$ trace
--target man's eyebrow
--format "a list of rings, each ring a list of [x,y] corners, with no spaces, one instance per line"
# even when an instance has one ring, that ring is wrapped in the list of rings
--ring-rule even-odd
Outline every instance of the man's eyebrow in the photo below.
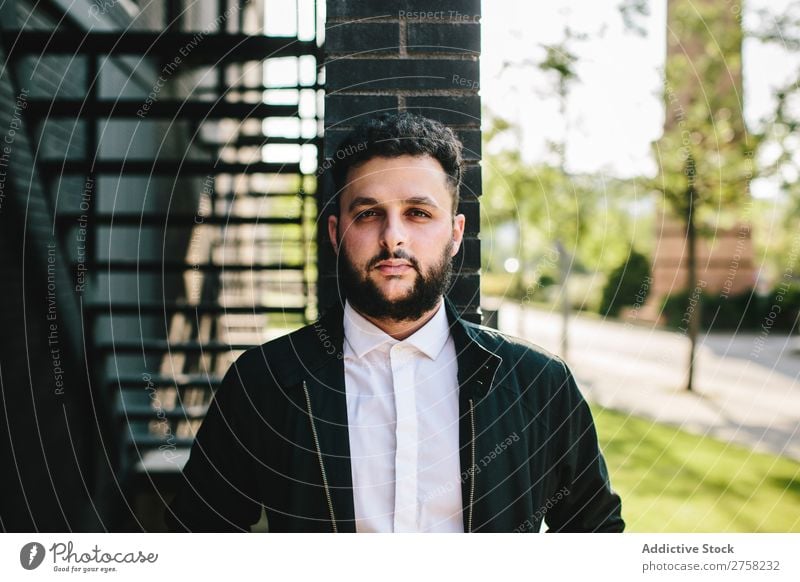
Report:
[[[373,206],[378,205],[378,201],[375,198],[362,196],[358,196],[352,200],[347,210],[352,211],[356,208],[362,206]]]
[[[439,206],[435,200],[428,196],[413,196],[402,200],[403,205],[417,205],[428,206],[438,208]],[[356,208],[363,206],[379,206],[380,202],[375,198],[364,196],[357,196],[349,205],[348,209],[351,213]]]
[[[404,202],[407,205],[419,205],[430,206],[438,208],[439,206],[436,201],[432,198],[428,196],[416,196],[405,199]]]

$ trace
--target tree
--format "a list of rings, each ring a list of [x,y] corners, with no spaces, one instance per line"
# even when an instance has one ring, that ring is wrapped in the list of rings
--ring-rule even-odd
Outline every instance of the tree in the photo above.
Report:
[[[666,109],[664,136],[653,146],[660,171],[654,184],[666,209],[685,224],[686,236],[687,280],[690,302],[687,309],[690,350],[686,390],[693,390],[694,365],[700,318],[700,294],[697,272],[697,239],[708,219],[735,218],[737,208],[748,196],[749,181],[753,176],[753,153],[757,140],[747,133],[743,120],[741,94],[741,65],[742,27],[727,5],[710,1],[668,0],[668,51],[665,72],[664,98]]]
[[[567,111],[567,101],[571,85],[578,81],[576,66],[578,58],[573,49],[574,42],[585,39],[585,35],[577,34],[567,26],[564,30],[564,37],[560,42],[541,45],[545,52],[544,58],[534,65],[540,70],[552,76],[556,82],[554,91],[559,103],[559,112],[564,124],[564,131],[561,139],[549,145],[556,154],[558,172],[563,176],[567,176],[566,163],[566,145],[569,125]],[[556,236],[554,243],[559,255],[558,270],[561,288],[560,296],[563,318],[561,340],[561,356],[566,358],[568,349],[568,331],[569,301],[567,283],[572,258],[568,257],[562,235],[564,227],[561,216],[556,216]],[[561,192],[557,190],[554,193],[556,197],[567,196],[569,192]],[[519,64],[524,67],[530,66],[531,62],[526,60]],[[520,228],[520,237],[523,236]]]
[[[636,304],[641,305],[646,299],[649,289],[648,282],[650,278],[650,261],[640,253],[633,251],[628,257],[611,272],[604,290],[599,312],[605,316],[618,316],[622,308]]]
[[[760,166],[760,176],[771,180],[778,188],[783,196],[778,204],[783,218],[783,232],[770,237],[770,255],[777,258],[771,262],[776,271],[786,272],[795,270],[796,253],[792,251],[794,239],[797,235],[797,224],[800,213],[800,182],[797,178],[800,174],[800,146],[797,139],[797,132],[800,126],[800,66],[790,73],[788,80],[775,91],[774,107],[762,121],[762,150],[772,152],[769,157],[761,155]],[[759,42],[797,53],[800,49],[800,1],[790,2],[779,14],[765,8],[758,11],[758,23],[747,33],[749,37]]]
[[[515,286],[508,290],[517,297],[534,296],[543,275],[557,281],[559,268],[553,241],[560,239],[573,259],[571,271],[592,273],[592,280],[602,282],[603,278],[634,252],[650,252],[652,241],[646,235],[651,232],[652,214],[645,209],[652,206],[650,178],[615,178],[602,172],[584,173],[567,173],[553,164],[525,162],[514,140],[515,126],[487,110],[482,114],[486,124],[484,156],[484,188],[482,200],[482,231],[489,242],[482,250],[484,268],[488,271],[498,270],[510,254],[524,266],[514,277]],[[600,297],[598,285],[592,299],[599,302],[591,307],[598,308]],[[512,249],[509,242],[512,231],[517,240]]]

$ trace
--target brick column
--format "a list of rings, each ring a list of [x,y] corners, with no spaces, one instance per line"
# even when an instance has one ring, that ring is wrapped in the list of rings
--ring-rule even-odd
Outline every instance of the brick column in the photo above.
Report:
[[[480,226],[479,197],[481,193],[481,134],[480,130],[481,116],[479,91],[480,0],[384,0],[378,3],[359,0],[327,0],[325,55],[325,124],[324,157],[330,160],[339,139],[365,116],[381,111],[408,110],[443,122],[455,131],[463,143],[466,165],[459,209],[466,217],[466,234],[462,249],[454,259],[456,278],[448,296],[468,320],[480,321],[479,294],[480,242],[478,238]],[[319,284],[318,294],[321,309],[337,300],[334,256],[327,238],[325,222],[333,189],[330,176],[323,173],[318,201],[322,218],[318,232]]]

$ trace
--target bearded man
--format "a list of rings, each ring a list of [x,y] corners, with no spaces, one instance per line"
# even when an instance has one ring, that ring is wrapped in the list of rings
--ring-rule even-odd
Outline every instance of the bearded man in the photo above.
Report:
[[[619,497],[612,491],[589,409],[564,362],[536,346],[464,320],[445,297],[452,275],[452,259],[461,247],[466,218],[457,212],[462,171],[462,147],[452,130],[435,121],[409,113],[376,115],[343,139],[332,166],[337,193],[326,227],[336,256],[340,300],[315,323],[242,354],[227,373],[197,434],[180,490],[165,515],[170,529],[178,531],[248,531],[264,512],[271,532],[620,532],[624,528]]]

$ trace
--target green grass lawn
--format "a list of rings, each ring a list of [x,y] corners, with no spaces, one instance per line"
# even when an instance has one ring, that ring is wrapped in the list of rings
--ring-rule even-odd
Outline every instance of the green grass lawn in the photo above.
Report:
[[[593,407],[602,449],[608,464],[613,487],[622,496],[623,514],[629,532],[800,532],[800,463],[781,457],[760,453],[711,438],[697,436],[673,427],[606,409]]]

